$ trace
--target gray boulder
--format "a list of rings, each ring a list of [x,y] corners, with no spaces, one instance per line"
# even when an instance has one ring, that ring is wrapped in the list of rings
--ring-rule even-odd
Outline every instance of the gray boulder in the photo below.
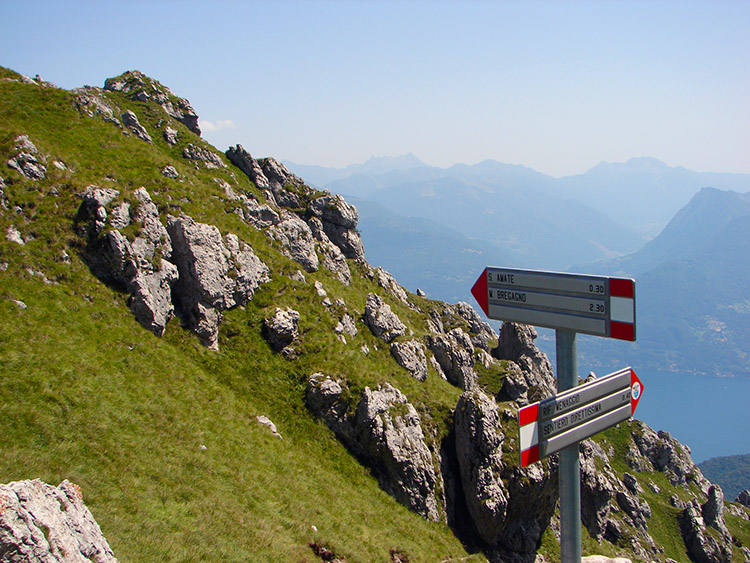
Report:
[[[175,179],[179,177],[179,174],[175,167],[170,165],[166,165],[161,171],[162,175],[169,178]]]
[[[19,135],[14,141],[14,151],[17,153],[7,161],[7,166],[17,171],[26,178],[32,180],[41,180],[45,178],[47,170],[46,165],[37,158],[38,152],[37,148],[26,135]]]
[[[253,158],[250,153],[245,150],[242,145],[239,144],[234,147],[230,147],[225,153],[230,162],[239,168],[258,188],[263,189],[270,187],[269,181],[266,177],[261,166],[256,159]]]
[[[309,410],[324,421],[325,423],[350,450],[359,452],[355,438],[353,410],[344,396],[349,396],[349,390],[344,382],[332,378],[321,373],[315,373],[309,378],[305,394],[305,401]]]
[[[315,247],[315,241],[311,230],[307,223],[291,212],[283,210],[281,216],[281,221],[269,228],[266,232],[270,238],[281,243],[281,249],[284,254],[298,263],[308,272],[316,272],[319,268],[319,259]]]
[[[37,479],[0,484],[0,560],[5,562],[74,563],[117,563],[116,559],[99,526],[84,503],[81,490],[78,486],[65,480],[56,488]]]
[[[420,381],[424,381],[427,376],[427,361],[423,344],[415,340],[410,340],[403,342],[393,342],[390,347],[390,351],[397,363],[407,370],[414,378]]]
[[[476,388],[462,394],[454,412],[455,446],[466,503],[474,525],[482,541],[489,546],[490,560],[505,561],[532,561],[541,543],[541,537],[554,513],[557,500],[557,478],[554,461],[546,460],[522,469],[515,462],[505,463],[502,453],[504,437],[501,428],[501,416],[494,400]]]
[[[370,460],[378,473],[381,486],[403,504],[432,521],[438,521],[441,517],[438,507],[436,493],[439,477],[435,470],[430,452],[426,445],[419,415],[403,393],[386,383],[374,391],[366,387],[356,411],[355,428],[358,450]]]
[[[750,490],[746,489],[741,491],[735,501],[746,507],[750,508]]]
[[[299,312],[288,308],[282,309],[277,307],[273,316],[264,320],[263,331],[264,336],[273,350],[280,352],[288,348],[299,335],[299,324],[300,316]]]
[[[508,360],[513,362],[521,368],[528,387],[536,390],[529,399],[533,401],[540,400],[554,394],[556,390],[556,383],[553,369],[546,355],[540,351],[534,342],[538,335],[535,329],[531,326],[508,322],[504,322],[501,328],[497,347],[491,351],[492,356],[500,360]]]
[[[152,140],[146,129],[141,125],[135,113],[130,110],[126,110],[121,117],[123,125],[139,138],[151,144]]]
[[[217,168],[226,167],[226,164],[222,160],[219,155],[205,148],[189,143],[183,150],[183,157],[189,160],[200,162],[203,162],[207,168]]]
[[[184,324],[196,333],[204,344],[212,349],[218,349],[218,329],[221,318],[221,311],[246,303],[251,300],[256,289],[262,284],[270,280],[268,267],[257,257],[250,246],[240,241],[235,235],[229,234],[222,240],[221,233],[215,226],[195,222],[192,218],[183,215],[178,218],[170,216],[167,228],[173,247],[172,261],[179,269],[179,279],[174,287],[175,298],[179,306],[178,311]]]
[[[256,199],[242,195],[234,197],[243,204],[236,210],[243,220],[258,230],[266,228],[280,223],[282,219],[279,213],[266,204],[260,204]]]
[[[309,205],[308,212],[319,218],[328,237],[342,252],[347,259],[364,260],[364,247],[360,236],[356,229],[358,221],[358,214],[356,208],[345,201],[343,196],[329,194],[315,199]]]
[[[697,563],[728,563],[732,558],[732,547],[731,538],[720,534],[718,538],[713,534],[706,532],[706,525],[702,513],[702,507],[698,501],[694,499],[687,506],[680,515],[678,519],[683,540],[691,560]]]
[[[392,275],[381,267],[377,267],[373,274],[374,279],[377,281],[378,285],[384,289],[390,294],[404,303],[408,305],[409,304],[407,292],[395,279]]]
[[[384,302],[380,296],[370,293],[368,296],[364,313],[364,321],[374,335],[387,343],[389,343],[399,336],[403,336],[406,332],[406,327],[395,313],[393,313],[390,306]]]
[[[165,141],[169,144],[173,146],[177,144],[178,140],[178,131],[171,127],[167,126],[164,130],[163,135]]]
[[[731,537],[724,520],[724,497],[722,489],[719,485],[713,485],[709,488],[707,502],[701,506],[701,512],[706,526],[710,526],[718,531],[723,537]]]
[[[456,328],[445,334],[437,334],[429,335],[427,339],[428,346],[434,355],[442,371],[449,382],[464,390],[472,389],[477,381],[477,376],[473,368],[475,364],[474,355],[474,348],[468,335],[461,328]]]

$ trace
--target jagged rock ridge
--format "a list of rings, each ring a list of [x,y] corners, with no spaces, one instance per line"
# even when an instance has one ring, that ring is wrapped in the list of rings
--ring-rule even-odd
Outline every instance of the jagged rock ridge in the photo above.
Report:
[[[442,425],[388,373],[376,384],[360,385],[354,373],[314,373],[306,379],[305,403],[361,462],[371,468],[385,492],[427,519],[447,522],[471,545],[483,550],[492,561],[533,561],[546,529],[555,530],[556,458],[520,470],[514,451],[517,408],[554,393],[552,366],[534,344],[535,329],[506,322],[498,335],[466,304],[437,304],[406,291],[387,271],[367,265],[357,229],[357,211],[342,198],[311,188],[272,158],[255,159],[238,144],[221,156],[197,137],[197,118],[186,99],[179,103],[167,89],[136,72],[109,81],[104,91],[88,88],[76,93],[75,106],[82,115],[101,120],[142,147],[174,147],[176,156],[159,163],[157,170],[170,188],[191,180],[185,170],[216,173],[206,194],[222,202],[224,211],[251,227],[237,234],[217,226],[209,219],[179,211],[181,199],[165,197],[160,183],[134,187],[106,179],[82,189],[76,225],[88,266],[97,277],[127,292],[135,319],[154,334],[162,335],[174,314],[209,348],[216,349],[223,315],[227,310],[248,305],[269,281],[292,284],[293,291],[314,287],[319,307],[335,319],[331,326],[313,326],[300,310],[265,305],[261,331],[272,351],[293,362],[306,350],[314,332],[329,331],[346,346],[355,341],[363,356],[384,351],[392,373],[407,373],[413,386],[443,378],[462,393]],[[705,481],[686,450],[671,437],[636,422],[625,426],[625,459],[628,471],[617,472],[614,446],[591,440],[582,443],[583,522],[593,539],[610,542],[643,560],[662,560],[660,547],[649,531],[655,512],[645,497],[659,487],[651,476],[657,474],[678,491],[672,506],[679,507],[681,535],[694,561],[733,553],[731,539],[723,533],[722,496]],[[37,183],[45,179],[42,169],[62,170],[62,162],[40,151],[28,136],[17,136],[8,161],[9,182]],[[32,239],[34,230],[17,220],[8,227],[6,238],[20,247]],[[349,287],[353,281],[367,288],[361,302],[345,302],[329,287]],[[146,105],[124,111],[113,92]],[[294,269],[275,266],[273,252],[279,252],[295,263]],[[251,189],[241,189],[235,171],[252,182]],[[159,122],[146,110],[156,102]],[[714,546],[705,538],[716,535],[707,526],[721,535]],[[500,383],[494,386],[486,381],[494,376]],[[271,419],[255,416],[263,425]]]

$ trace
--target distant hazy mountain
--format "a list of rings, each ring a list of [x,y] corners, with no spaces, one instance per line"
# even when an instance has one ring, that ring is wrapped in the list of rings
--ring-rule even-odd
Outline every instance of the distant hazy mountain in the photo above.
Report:
[[[681,167],[670,167],[655,158],[632,158],[624,163],[614,163],[602,162],[583,174],[565,177],[559,180],[560,190],[570,197],[576,198],[621,223],[637,230],[650,238],[656,235],[678,210],[682,208],[699,189],[706,186],[713,186],[724,189],[744,192],[750,189],[750,174],[697,172]]]
[[[750,376],[750,194],[704,188],[670,222],[660,235],[631,256],[582,268],[593,273],[634,276],[637,282],[637,310],[638,340],[635,345],[627,346],[601,339],[586,340],[578,348],[588,360],[595,363],[598,358],[619,358],[630,363],[637,361],[654,369],[671,369],[729,376],[736,375]]]
[[[618,256],[635,251],[645,240],[633,230],[618,224],[609,217],[577,201],[559,193],[555,179],[523,166],[510,165],[490,160],[474,165],[456,165],[446,169],[424,165],[411,155],[390,159],[372,159],[364,164],[334,171],[340,177],[321,185],[334,192],[367,199],[403,216],[427,219],[443,224],[469,238],[488,242],[502,250],[508,265],[525,265],[541,269],[563,269],[574,263]],[[326,177],[322,172],[288,163],[291,170],[305,179],[305,174],[316,173],[319,181]],[[391,264],[387,268],[398,270],[397,265]],[[394,248],[394,260],[400,260]]]
[[[443,300],[453,303],[460,301],[473,302],[470,290],[476,279],[488,263],[509,263],[511,259],[504,250],[486,242],[466,237],[460,233],[428,219],[406,217],[393,212],[377,203],[350,197],[348,201],[357,207],[359,214],[358,226],[366,251],[366,258],[371,265],[383,267],[391,273],[409,290],[423,289],[430,298]]]
[[[719,484],[722,487],[726,500],[735,500],[741,491],[746,489],[750,489],[750,454],[745,455],[725,456],[712,458],[698,464],[705,477],[713,483]]]

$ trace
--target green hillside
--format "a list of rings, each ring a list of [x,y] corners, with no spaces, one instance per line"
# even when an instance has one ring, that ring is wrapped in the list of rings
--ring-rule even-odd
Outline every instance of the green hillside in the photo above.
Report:
[[[711,481],[720,485],[724,491],[726,498],[732,500],[736,499],[740,492],[750,488],[750,453],[745,455],[725,456],[717,457],[706,460],[699,465],[702,471]]]
[[[388,348],[360,320],[369,293],[381,293],[415,338],[424,338],[441,315],[446,330],[469,327],[465,318],[445,313],[445,304],[408,294],[405,302],[385,292],[367,263],[348,259],[352,282],[347,285],[325,267],[299,275],[300,265],[285,255],[279,243],[242,220],[226,188],[263,203],[271,196],[153,99],[168,90],[157,82],[139,75],[151,97],[98,89],[68,91],[22,79],[16,72],[0,68],[0,347],[0,483],[37,478],[56,485],[65,478],[81,486],[87,504],[120,561],[318,561],[322,545],[347,562],[426,561],[484,561],[482,547],[467,522],[432,522],[406,508],[380,487],[377,471],[360,462],[304,404],[309,377],[317,371],[347,381],[351,395],[387,382],[403,392],[418,412],[428,448],[436,452],[452,433],[454,410],[463,391],[440,377],[432,365],[423,383],[395,363]],[[160,338],[142,327],[133,317],[130,292],[115,280],[104,284],[87,265],[88,240],[82,226],[82,196],[91,185],[116,189],[125,202],[137,207],[135,191],[145,186],[165,223],[168,216],[189,215],[247,243],[270,268],[270,281],[259,286],[250,302],[223,311],[217,350],[209,350],[174,316]],[[644,467],[638,477],[659,485],[644,492],[653,514],[649,529],[663,556],[681,560],[685,555],[669,496],[687,501],[702,494],[693,475],[684,486],[672,484],[662,472]],[[263,324],[281,306],[300,312],[299,336],[292,356],[274,352],[263,336]],[[626,556],[635,552],[639,531],[623,520],[618,541],[595,540],[584,533],[584,552]],[[6,162],[19,153],[20,136],[32,140],[45,177],[31,180]],[[504,462],[515,472],[516,404],[501,401]],[[601,439],[604,448],[625,456],[639,427],[627,423],[609,431]],[[504,369],[476,364],[480,388],[497,395],[506,375]],[[333,330],[345,310],[354,315],[358,332],[342,340]],[[143,141],[131,128],[117,124],[126,110],[135,112],[152,142]],[[560,556],[552,529],[546,530],[540,550],[552,562]],[[750,544],[748,524],[739,517],[726,523],[739,542]],[[196,147],[218,155],[220,163],[186,157]],[[134,242],[139,235],[137,224],[121,229]],[[174,109],[182,102],[170,92],[165,104]],[[331,303],[325,304],[314,282],[321,282]],[[165,137],[167,125],[177,132],[174,145]],[[302,199],[318,194],[306,187],[297,194]],[[623,460],[615,462],[617,472],[631,471]],[[257,418],[271,419],[280,437]],[[177,176],[162,173],[168,165]]]

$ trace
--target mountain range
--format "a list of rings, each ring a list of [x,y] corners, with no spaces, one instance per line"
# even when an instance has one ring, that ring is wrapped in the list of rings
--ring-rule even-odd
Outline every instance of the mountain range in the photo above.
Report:
[[[466,304],[451,304],[406,290],[389,272],[366,261],[356,208],[339,195],[311,186],[272,157],[255,158],[239,143],[223,153],[202,139],[198,117],[189,101],[138,70],[107,79],[102,86],[68,90],[0,68],[0,560],[17,561],[281,561],[397,562],[420,561],[559,562],[558,461],[554,455],[522,467],[518,429],[520,408],[555,393],[552,363],[537,347],[534,327],[505,322],[499,334]],[[740,561],[750,556],[750,506],[729,499],[699,471],[685,444],[632,418],[580,442],[582,552],[609,563],[620,556],[639,561]],[[66,525],[72,512],[83,515],[86,526]],[[453,233],[430,222],[429,228],[451,240]],[[63,532],[77,539],[62,544]]]
[[[374,159],[358,166],[328,172],[338,176],[324,185],[332,189],[361,194],[358,204],[366,210],[360,227],[372,262],[384,266],[410,287],[419,287],[436,298],[473,302],[468,290],[485,265],[637,277],[639,338],[635,347],[616,342],[585,339],[581,347],[583,357],[594,366],[607,367],[617,362],[635,363],[651,369],[673,370],[716,375],[750,375],[747,346],[750,322],[747,311],[748,279],[747,195],[736,191],[750,188],[750,175],[693,172],[649,158],[632,159],[626,163],[601,163],[582,175],[555,179],[522,167],[488,161],[473,166],[458,165],[445,169],[428,167],[409,155],[393,159],[393,168],[387,168],[388,159]],[[446,260],[442,248],[461,249]],[[645,234],[656,227],[661,232],[648,241]],[[325,179],[320,170],[310,170],[314,178]],[[439,225],[453,230],[436,234]],[[714,182],[714,188],[705,188],[705,182]]]

